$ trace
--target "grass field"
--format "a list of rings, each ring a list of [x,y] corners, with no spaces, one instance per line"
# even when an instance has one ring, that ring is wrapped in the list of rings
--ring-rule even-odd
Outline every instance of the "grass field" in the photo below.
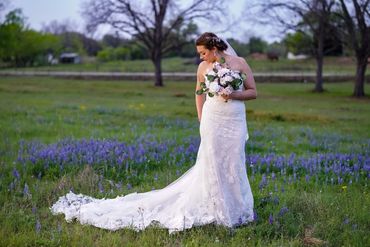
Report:
[[[82,226],[76,222],[66,223],[62,216],[53,216],[48,208],[70,189],[97,197],[113,197],[127,193],[161,188],[177,178],[194,164],[199,137],[198,123],[196,119],[194,100],[194,82],[167,82],[164,88],[153,88],[152,82],[130,81],[87,81],[35,78],[0,78],[0,208],[0,246],[300,246],[312,242],[325,246],[369,246],[370,212],[369,178],[370,148],[370,98],[360,100],[349,97],[352,91],[352,83],[325,84],[327,92],[320,94],[311,94],[312,84],[258,84],[258,99],[247,103],[247,114],[250,137],[246,148],[247,156],[246,165],[255,200],[256,221],[246,226],[234,229],[211,225],[200,227],[169,235],[167,231],[153,227],[138,233],[128,229],[112,232],[89,226]],[[123,144],[132,151],[132,157],[123,159],[119,154],[111,154]],[[78,151],[81,146],[92,155],[84,155]]]
[[[115,61],[102,63],[96,62],[88,62],[80,64],[74,64],[70,65],[62,64],[51,66],[45,66],[25,68],[19,68],[16,70],[47,71],[93,71],[116,72],[154,72],[154,66],[150,60],[134,60],[132,61]],[[311,58],[303,60],[295,60],[281,59],[278,61],[258,60],[246,57],[246,59],[255,72],[294,72],[298,73],[303,72],[310,72],[314,73],[316,70],[315,60]],[[324,62],[324,73],[334,73],[355,74],[356,68],[356,63],[353,57],[325,57]],[[197,66],[192,58],[186,58],[175,57],[163,59],[162,68],[164,72],[192,72],[196,71]],[[366,74],[370,74],[369,68]]]

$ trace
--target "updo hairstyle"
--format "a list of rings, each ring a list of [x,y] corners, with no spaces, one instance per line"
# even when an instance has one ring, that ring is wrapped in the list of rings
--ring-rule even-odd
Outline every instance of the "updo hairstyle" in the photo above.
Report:
[[[205,46],[206,49],[210,50],[214,47],[215,47],[220,51],[225,51],[228,47],[226,43],[216,35],[214,33],[208,32],[204,32],[196,41],[196,46]]]

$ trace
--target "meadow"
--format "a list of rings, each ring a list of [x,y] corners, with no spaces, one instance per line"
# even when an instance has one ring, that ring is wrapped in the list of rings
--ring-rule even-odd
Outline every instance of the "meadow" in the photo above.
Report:
[[[86,59],[80,64],[62,64],[47,66],[43,66],[23,68],[4,68],[1,70],[38,71],[88,71],[111,72],[154,72],[154,67],[152,62],[148,59],[127,61],[122,61],[100,62],[97,60]],[[315,58],[310,58],[302,60],[289,60],[281,57],[279,61],[274,61],[254,59],[250,57],[245,57],[255,73],[276,72],[312,73],[315,73],[316,69]],[[353,57],[325,57],[323,69],[324,73],[347,74],[355,74],[356,62]],[[192,72],[196,71],[197,65],[195,62],[195,57],[193,58],[169,57],[171,58],[164,58],[162,62],[162,70],[165,72]],[[370,73],[369,68],[366,73],[368,76]]]
[[[352,83],[337,83],[325,84],[326,91],[320,95],[312,93],[313,84],[284,83],[274,84],[269,83],[257,84],[259,99],[246,102],[250,138],[246,146],[246,165],[255,201],[255,221],[245,226],[230,229],[212,224],[169,235],[168,231],[154,226],[140,232],[124,229],[113,232],[79,224],[78,222],[67,223],[62,215],[56,216],[52,215],[49,208],[58,198],[71,190],[100,198],[112,198],[130,193],[162,188],[181,175],[194,164],[200,139],[194,101],[194,82],[182,82],[166,81],[164,88],[157,88],[147,81],[126,81],[68,80],[49,78],[26,78],[9,77],[0,79],[0,246],[296,246],[311,245],[334,246],[370,246],[370,197],[369,193],[370,163],[370,99],[351,99]]]

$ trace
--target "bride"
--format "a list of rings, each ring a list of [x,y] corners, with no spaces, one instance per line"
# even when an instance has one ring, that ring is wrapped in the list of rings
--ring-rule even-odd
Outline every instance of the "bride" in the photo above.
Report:
[[[64,214],[67,221],[76,219],[82,224],[89,224],[103,229],[115,230],[128,227],[137,230],[141,230],[153,223],[167,229],[171,232],[184,230],[196,226],[212,223],[232,227],[244,224],[253,221],[253,197],[246,172],[245,159],[245,143],[248,138],[244,100],[256,99],[256,89],[252,71],[243,58],[238,57],[227,42],[212,33],[204,33],[196,40],[196,48],[203,62],[198,66],[196,90],[200,90],[206,79],[206,74],[217,66],[221,68],[227,68],[234,72],[246,74],[239,88],[229,93],[220,93],[213,96],[209,94],[196,95],[196,105],[200,127],[201,142],[195,164],[186,173],[163,189],[142,193],[133,193],[111,199],[98,199],[80,194],[69,193],[62,197],[50,208],[53,214]]]

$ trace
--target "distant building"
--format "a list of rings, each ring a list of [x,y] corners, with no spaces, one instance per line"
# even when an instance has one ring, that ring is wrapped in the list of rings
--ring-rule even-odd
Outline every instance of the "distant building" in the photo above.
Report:
[[[81,62],[81,60],[80,56],[76,53],[62,53],[59,58],[60,63],[70,63],[77,64]]]
[[[249,55],[252,59],[257,60],[265,60],[267,59],[267,55],[263,53],[257,52],[253,52],[255,53],[252,53]]]
[[[49,53],[47,56],[47,60],[48,64],[53,65],[59,64],[58,63],[58,59],[57,59],[52,55],[54,54]]]
[[[287,57],[289,60],[299,60],[306,59],[310,56],[303,54],[294,55],[292,52],[288,52]]]

